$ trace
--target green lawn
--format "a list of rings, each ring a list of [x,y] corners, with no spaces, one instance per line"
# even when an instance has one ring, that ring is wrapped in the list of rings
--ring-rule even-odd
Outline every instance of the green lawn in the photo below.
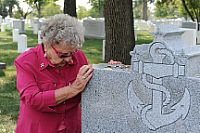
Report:
[[[15,127],[18,112],[19,108],[19,97],[15,87],[15,67],[13,66],[13,62],[15,58],[19,55],[17,52],[17,43],[13,43],[12,40],[12,36],[11,31],[7,31],[3,33],[0,32],[0,62],[4,62],[8,65],[7,66],[6,70],[0,70],[0,133],[12,133]],[[92,39],[86,39],[82,49],[85,53],[88,59],[91,64],[94,64],[102,62],[102,40]],[[150,43],[153,39],[148,33],[143,32],[139,32],[138,35],[138,42],[137,40],[136,44]],[[28,47],[32,47],[36,46],[37,42],[37,35],[33,35],[31,29],[27,28],[26,34],[28,37]]]

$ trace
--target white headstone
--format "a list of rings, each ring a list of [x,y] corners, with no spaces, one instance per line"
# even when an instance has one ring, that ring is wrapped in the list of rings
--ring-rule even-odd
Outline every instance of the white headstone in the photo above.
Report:
[[[196,45],[196,41],[197,33],[196,29],[181,28],[180,29],[185,31],[182,35],[182,39],[184,43],[185,43],[189,46],[193,46]]]
[[[41,32],[39,29],[38,34],[38,44],[41,44],[42,43]]]
[[[22,52],[26,51],[27,47],[27,36],[25,34],[21,34],[20,36],[19,34],[18,45],[18,53],[22,53]]]
[[[12,34],[13,38],[13,42],[18,42],[19,34],[19,29],[13,29],[13,33]]]
[[[3,21],[2,16],[0,14],[0,25]]]
[[[37,35],[39,30],[39,21],[38,23],[34,23],[33,26],[33,34]]]
[[[139,31],[135,30],[134,29],[134,33],[135,41],[137,41],[137,32]]]
[[[163,25],[158,25],[157,29],[156,29],[154,41],[159,41],[164,42],[166,43],[168,48],[174,51],[174,52],[179,51],[184,48],[188,47],[189,45],[185,43],[182,39],[182,35],[184,32],[184,30],[182,30],[178,27],[175,25],[171,25],[161,24]]]
[[[1,23],[1,32],[5,32],[7,25],[6,23]]]
[[[200,44],[200,31],[197,31],[197,44]]]

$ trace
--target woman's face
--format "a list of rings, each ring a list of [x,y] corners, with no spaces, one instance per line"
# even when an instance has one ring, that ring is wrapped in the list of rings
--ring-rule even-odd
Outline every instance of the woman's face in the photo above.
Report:
[[[46,52],[46,56],[49,61],[56,66],[61,67],[62,67],[66,64],[72,62],[73,62],[72,57],[72,55],[78,50],[75,48],[70,46],[70,45],[62,43],[61,43],[57,45],[53,45],[49,47],[46,47],[44,44],[44,51]]]

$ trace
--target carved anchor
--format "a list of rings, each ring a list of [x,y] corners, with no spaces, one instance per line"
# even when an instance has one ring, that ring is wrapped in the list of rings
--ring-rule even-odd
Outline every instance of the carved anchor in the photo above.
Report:
[[[162,111],[163,106],[165,106],[170,103],[170,92],[163,86],[162,85],[162,77],[172,76],[177,77],[180,75],[185,75],[180,71],[178,70],[184,69],[184,66],[180,66],[176,63],[174,61],[174,57],[171,51],[167,50],[164,44],[160,43],[155,43],[151,45],[150,52],[151,56],[153,59],[153,63],[139,61],[138,64],[139,68],[138,72],[142,74],[142,81],[147,88],[152,90],[153,92],[152,104],[148,105],[144,105],[144,104],[136,95],[133,90],[132,81],[129,85],[128,92],[128,96],[129,102],[132,108],[132,110],[134,110],[139,114],[140,114],[145,125],[147,125],[149,129],[154,130],[155,130],[163,126],[165,126],[173,123],[179,119],[181,119],[179,118],[185,119],[189,111],[190,105],[190,95],[188,89],[186,88],[182,99],[176,104],[171,107],[172,111],[171,113],[167,114],[163,114]],[[163,59],[167,56],[171,59],[171,63],[165,64],[162,63]],[[150,75],[153,79],[153,83],[148,82],[146,79],[146,75]],[[165,101],[163,101],[163,94],[165,94]],[[166,70],[158,73],[157,70]]]

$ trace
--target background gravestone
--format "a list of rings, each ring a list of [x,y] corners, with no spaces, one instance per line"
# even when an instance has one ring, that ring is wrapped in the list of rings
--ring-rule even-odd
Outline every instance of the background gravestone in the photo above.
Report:
[[[25,21],[23,20],[13,20],[13,29],[19,29],[19,33],[25,33]]]
[[[104,39],[105,37],[105,28],[104,19],[87,19],[83,20],[83,26],[85,27],[85,31],[84,36],[86,37],[93,38]]]

